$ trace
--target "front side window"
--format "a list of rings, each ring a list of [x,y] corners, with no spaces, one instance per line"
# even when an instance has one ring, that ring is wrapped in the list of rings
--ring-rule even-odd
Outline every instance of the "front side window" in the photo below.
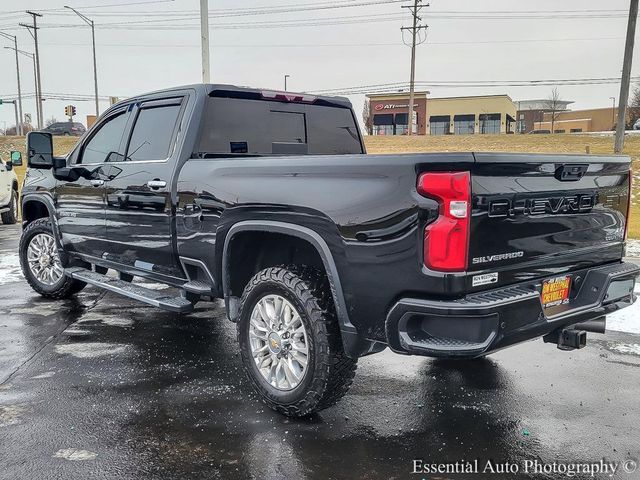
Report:
[[[139,113],[132,133],[127,152],[127,161],[163,160],[169,157],[170,148],[173,138],[173,134],[180,110],[181,105],[169,105],[149,108],[142,108]]]
[[[108,161],[108,158],[118,155],[122,155],[120,148],[122,138],[127,120],[127,116],[124,111],[106,120],[99,128],[96,133],[91,136],[89,141],[84,145],[83,152],[79,163],[87,164],[102,163]]]

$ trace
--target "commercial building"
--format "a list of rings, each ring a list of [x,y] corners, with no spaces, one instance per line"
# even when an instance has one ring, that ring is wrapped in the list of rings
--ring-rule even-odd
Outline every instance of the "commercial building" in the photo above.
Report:
[[[556,113],[555,117],[555,121],[552,122],[552,113],[544,113],[544,120],[536,125],[536,128],[549,131],[553,128],[554,133],[571,133],[612,131],[617,121],[617,108],[610,107],[608,108],[603,108],[569,111]]]
[[[414,108],[415,117],[413,132],[419,135],[446,135],[514,133],[517,109],[511,98],[507,95],[465,96],[461,97],[428,98],[428,92],[423,91],[415,93]],[[409,96],[406,91],[394,94],[367,94],[370,110],[370,133],[374,135],[405,135],[408,131],[408,112]]]
[[[408,131],[408,124],[409,94],[405,92],[392,94],[375,94],[367,95],[369,103],[371,119],[370,133],[374,135],[405,135]],[[413,133],[420,135],[425,135],[426,124],[425,121],[428,90],[414,93],[414,108],[415,116]]]
[[[541,99],[536,100],[520,100],[516,102],[518,109],[517,116],[518,120],[517,129],[518,133],[527,133],[540,128],[539,124],[544,121],[544,114],[554,109],[549,107],[549,100]],[[573,101],[556,100],[555,103],[555,111],[566,111],[568,107]]]

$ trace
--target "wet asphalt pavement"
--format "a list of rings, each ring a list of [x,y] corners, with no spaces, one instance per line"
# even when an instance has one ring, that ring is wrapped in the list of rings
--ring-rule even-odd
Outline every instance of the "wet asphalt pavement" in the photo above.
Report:
[[[487,475],[412,474],[414,458],[433,463],[480,460],[522,465],[525,460],[579,462],[639,460],[640,448],[640,336],[612,332],[604,336],[591,335],[587,349],[566,353],[536,340],[473,362],[453,362],[401,356],[387,352],[362,359],[351,391],[338,405],[306,420],[291,420],[270,411],[259,402],[244,375],[237,350],[233,325],[227,321],[220,303],[201,303],[191,315],[179,317],[90,287],[70,301],[46,301],[30,290],[15,267],[19,227],[0,226],[0,451],[0,479],[97,479],[250,478],[262,479],[515,478],[564,478],[555,474],[529,474]],[[615,478],[638,478],[638,474],[625,474],[621,466]]]

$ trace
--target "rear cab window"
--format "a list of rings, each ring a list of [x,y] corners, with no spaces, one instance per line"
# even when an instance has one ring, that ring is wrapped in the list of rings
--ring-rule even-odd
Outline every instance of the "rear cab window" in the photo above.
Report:
[[[359,154],[364,153],[357,124],[351,109],[342,106],[320,104],[287,102],[263,99],[243,98],[209,97],[205,109],[205,117],[198,147],[199,153],[217,155],[223,154],[252,155],[326,155]]]

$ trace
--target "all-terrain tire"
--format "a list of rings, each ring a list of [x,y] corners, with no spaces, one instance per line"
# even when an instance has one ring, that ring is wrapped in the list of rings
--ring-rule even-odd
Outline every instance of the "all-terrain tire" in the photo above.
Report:
[[[242,360],[249,378],[258,394],[269,407],[287,416],[300,417],[308,415],[332,406],[347,393],[352,383],[357,366],[357,359],[349,358],[344,351],[334,307],[326,275],[314,268],[297,266],[269,267],[257,273],[246,286],[241,299],[237,329],[237,334]],[[260,372],[252,355],[249,334],[250,319],[254,308],[261,299],[269,295],[278,295],[283,297],[293,305],[299,314],[307,334],[309,356],[304,376],[300,382],[293,390],[283,391],[276,388],[269,383]]]
[[[19,245],[19,255],[21,267],[24,276],[28,283],[34,291],[47,298],[56,299],[60,299],[67,298],[83,289],[87,283],[72,279],[64,275],[55,283],[51,285],[41,282],[32,271],[27,258],[27,253],[30,242],[37,234],[46,234],[54,236],[50,218],[40,218],[27,225],[22,234]]]
[[[9,209],[8,211],[1,214],[2,224],[15,224],[18,219],[18,209],[19,199],[17,190],[12,189],[11,197],[11,201],[8,207]]]

